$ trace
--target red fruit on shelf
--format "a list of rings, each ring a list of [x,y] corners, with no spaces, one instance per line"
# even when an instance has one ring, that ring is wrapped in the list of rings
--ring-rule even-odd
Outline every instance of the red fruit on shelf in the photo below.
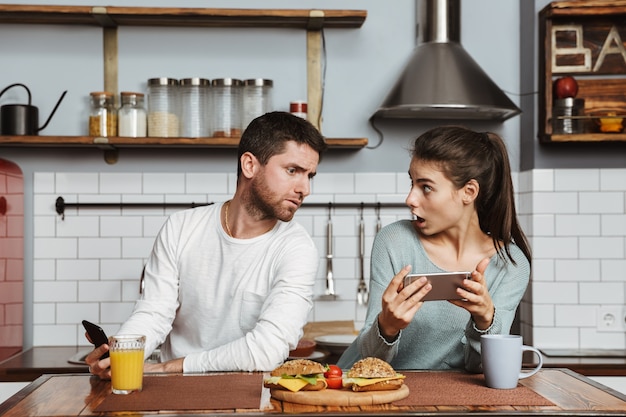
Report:
[[[572,97],[576,97],[578,90],[578,83],[573,77],[569,76],[565,76],[559,78],[554,81],[554,94],[557,99],[562,99]]]

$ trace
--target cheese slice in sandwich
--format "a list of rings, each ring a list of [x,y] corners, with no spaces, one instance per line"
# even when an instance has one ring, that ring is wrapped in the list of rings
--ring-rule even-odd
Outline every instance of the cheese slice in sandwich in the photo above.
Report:
[[[396,372],[390,364],[380,359],[372,357],[367,357],[355,363],[347,373],[346,378],[344,382],[346,386],[350,386],[353,391],[366,391],[389,390],[399,389],[404,383],[405,376]]]
[[[270,377],[264,380],[264,386],[271,389],[285,389],[293,392],[297,392],[303,390],[321,390],[326,388],[327,384],[323,374],[325,369],[320,363],[305,359],[296,359],[284,363],[275,369],[270,373]]]

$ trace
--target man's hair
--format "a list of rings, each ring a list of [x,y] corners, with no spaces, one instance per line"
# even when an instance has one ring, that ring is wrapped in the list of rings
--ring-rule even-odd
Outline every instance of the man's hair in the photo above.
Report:
[[[327,145],[322,135],[311,123],[304,119],[287,112],[276,112],[267,113],[252,120],[241,136],[238,149],[237,176],[241,175],[241,157],[245,152],[249,152],[255,156],[262,165],[266,164],[272,156],[283,153],[287,142],[293,141],[299,144],[305,144],[317,151],[321,161],[322,154],[327,149]]]

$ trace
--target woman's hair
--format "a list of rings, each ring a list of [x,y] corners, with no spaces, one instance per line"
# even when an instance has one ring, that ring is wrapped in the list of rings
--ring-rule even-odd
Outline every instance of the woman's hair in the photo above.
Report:
[[[528,241],[517,220],[509,159],[504,141],[497,134],[476,132],[459,126],[443,126],[431,129],[417,138],[411,151],[412,157],[420,160],[438,163],[444,174],[459,189],[473,178],[479,183],[479,193],[475,201],[481,230],[489,234],[500,257],[506,261],[502,251],[506,252],[506,257],[516,264],[510,253],[509,244],[514,241],[531,263],[531,251]]]
[[[299,144],[307,144],[318,153],[321,161],[322,154],[327,149],[327,145],[321,133],[307,120],[289,113],[276,111],[267,113],[252,120],[241,136],[238,151],[238,165],[237,176],[241,175],[241,156],[246,152],[252,153],[262,165],[266,164],[272,156],[284,152],[287,141],[294,141]]]

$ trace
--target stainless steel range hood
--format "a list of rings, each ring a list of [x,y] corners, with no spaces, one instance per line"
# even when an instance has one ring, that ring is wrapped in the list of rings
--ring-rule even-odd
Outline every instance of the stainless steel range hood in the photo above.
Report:
[[[373,117],[389,118],[505,120],[522,112],[489,77],[463,48],[460,43],[460,0],[418,0],[419,33],[423,41],[415,49],[401,76]]]

